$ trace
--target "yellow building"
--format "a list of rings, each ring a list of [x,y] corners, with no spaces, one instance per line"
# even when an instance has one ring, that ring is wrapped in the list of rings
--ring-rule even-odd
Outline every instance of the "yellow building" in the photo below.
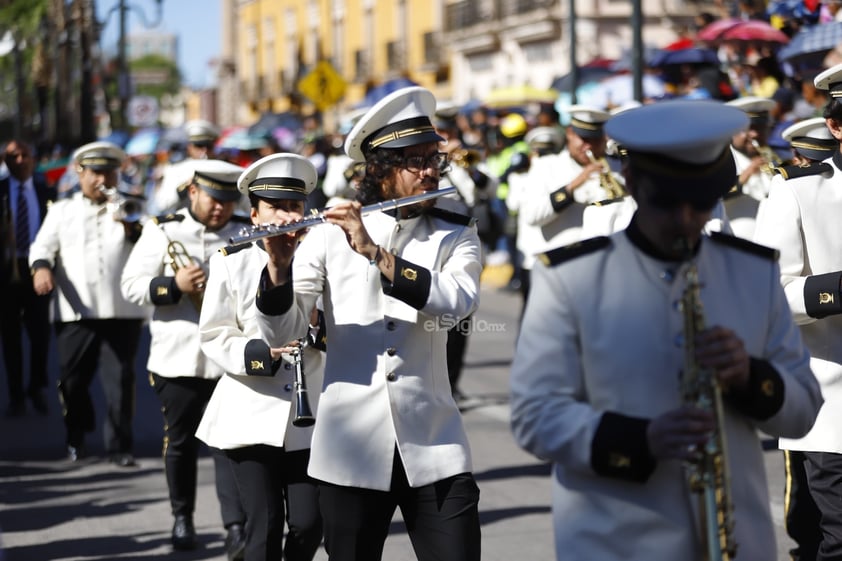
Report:
[[[439,3],[428,0],[241,0],[232,4],[236,24],[233,57],[240,91],[238,120],[247,123],[255,121],[262,112],[294,110],[306,115],[318,111],[312,98],[321,95],[322,88],[309,88],[317,95],[303,96],[298,88],[299,83],[317,68],[317,62],[327,61],[334,72],[310,76],[311,80],[320,79],[322,87],[344,86],[344,96],[336,103],[322,103],[326,119],[337,118],[361,102],[370,88],[398,78],[405,78],[428,88],[440,97],[449,95],[449,65],[439,43],[441,15]],[[332,82],[325,85],[325,75]]]

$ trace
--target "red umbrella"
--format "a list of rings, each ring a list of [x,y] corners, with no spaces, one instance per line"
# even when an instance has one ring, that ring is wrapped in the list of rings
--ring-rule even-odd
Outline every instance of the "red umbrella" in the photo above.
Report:
[[[774,42],[784,44],[789,43],[789,37],[781,31],[775,28],[766,22],[758,20],[747,20],[724,31],[720,37],[723,40],[752,41]]]
[[[717,20],[700,29],[697,35],[697,39],[704,41],[714,41],[719,40],[722,34],[729,29],[744,22],[744,20],[733,18],[727,18],[725,19]]]

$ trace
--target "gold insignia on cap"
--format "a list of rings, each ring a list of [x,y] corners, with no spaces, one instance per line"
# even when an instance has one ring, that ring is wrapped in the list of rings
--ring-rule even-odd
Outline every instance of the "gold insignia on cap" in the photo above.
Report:
[[[631,458],[625,454],[617,453],[611,453],[609,456],[609,463],[612,467],[621,468],[627,468],[631,467]]]
[[[819,305],[828,304],[833,304],[835,299],[833,294],[826,292],[820,292],[819,295]]]
[[[255,360],[250,361],[250,366],[251,370],[255,370],[256,371],[265,369],[263,361]]]
[[[169,292],[168,287],[164,286],[158,286],[156,289],[156,295],[159,296],[167,296]]]
[[[410,281],[416,281],[418,274],[416,270],[409,268],[405,267],[401,269],[401,276],[405,278]]]

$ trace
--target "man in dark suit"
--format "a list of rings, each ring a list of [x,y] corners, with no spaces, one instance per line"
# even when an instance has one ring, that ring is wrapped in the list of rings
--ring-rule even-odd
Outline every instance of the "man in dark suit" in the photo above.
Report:
[[[0,247],[2,258],[0,280],[3,296],[0,300],[0,329],[10,402],[6,411],[8,417],[20,417],[26,412],[26,397],[30,399],[35,410],[42,414],[47,414],[47,403],[43,392],[47,384],[47,356],[50,333],[49,314],[50,295],[39,296],[34,293],[28,262],[29,245],[34,238],[46,213],[47,202],[55,199],[55,191],[48,187],[43,177],[34,174],[35,156],[30,145],[20,140],[13,140],[7,143],[2,153],[10,175],[0,181]],[[21,324],[26,329],[30,343],[30,374],[28,386],[24,387],[22,331]]]

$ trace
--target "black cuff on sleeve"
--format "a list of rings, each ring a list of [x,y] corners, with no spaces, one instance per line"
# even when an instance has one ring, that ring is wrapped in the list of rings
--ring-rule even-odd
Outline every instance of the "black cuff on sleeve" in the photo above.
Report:
[[[258,286],[256,298],[256,304],[261,313],[272,316],[282,315],[288,312],[292,306],[294,301],[294,294],[291,280],[292,276],[291,269],[289,275],[289,281],[282,285],[266,289],[269,282],[268,273],[264,266]]]
[[[413,264],[395,255],[394,278],[393,283],[383,282],[383,293],[398,299],[418,310],[422,309],[426,305],[431,288],[432,276],[429,270]]]
[[[752,418],[762,421],[771,417],[779,411],[783,404],[785,395],[785,389],[782,377],[768,361],[751,357],[750,362],[750,375],[747,389],[741,393],[729,392],[726,397],[729,403],[742,413]]]
[[[591,445],[591,466],[598,475],[638,482],[645,482],[655,470],[656,462],[653,456],[649,453],[648,440],[646,435],[649,420],[631,417],[606,411],[603,415]]]
[[[160,276],[152,279],[149,286],[151,302],[156,306],[176,304],[180,301],[182,294],[181,290],[178,288],[174,277],[166,276]]]
[[[245,348],[244,352],[245,370],[248,375],[261,376],[274,376],[275,368],[272,361],[270,349],[267,343],[259,339],[252,339],[247,342]]]
[[[52,269],[50,262],[44,259],[40,259],[33,262],[30,268],[30,270],[34,272],[38,269],[44,268],[48,269]]]
[[[549,194],[553,210],[558,213],[575,202],[569,193],[566,186],[565,186]]]
[[[840,298],[840,280],[842,280],[842,272],[835,272],[807,277],[804,286],[804,296],[806,313],[812,318],[822,318],[832,315],[842,313],[842,298]]]

